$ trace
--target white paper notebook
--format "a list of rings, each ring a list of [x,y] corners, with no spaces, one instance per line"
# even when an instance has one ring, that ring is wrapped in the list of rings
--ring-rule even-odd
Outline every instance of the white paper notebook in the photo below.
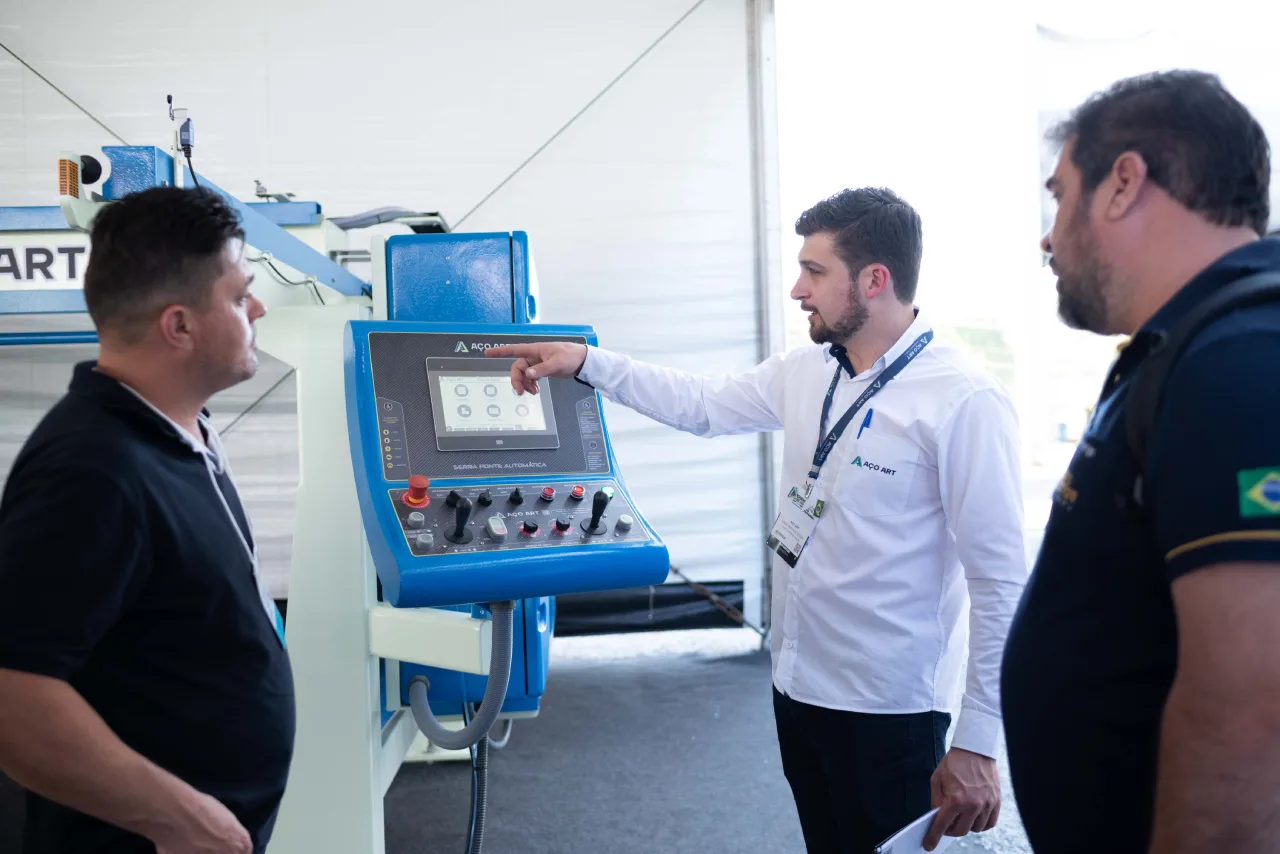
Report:
[[[923,843],[929,827],[938,811],[934,809],[906,826],[878,846],[876,850],[877,854],[919,854],[924,851]],[[944,835],[934,850],[935,854],[946,849],[957,838]]]

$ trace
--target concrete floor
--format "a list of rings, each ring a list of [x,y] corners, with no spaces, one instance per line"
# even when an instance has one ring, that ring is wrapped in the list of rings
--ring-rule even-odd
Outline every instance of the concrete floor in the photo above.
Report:
[[[740,668],[744,655],[759,648],[759,637],[748,631],[725,630],[721,631],[685,632],[593,638],[556,639],[553,651],[553,666],[581,672],[584,668],[605,671],[611,666],[642,660],[676,662],[699,660],[709,669]],[[970,835],[953,843],[947,851],[974,854],[1031,854],[1010,784],[1007,756],[1002,743],[998,761],[1002,790],[1002,809],[998,826],[987,833]],[[778,823],[790,830],[790,838],[783,832],[786,844],[782,846],[747,846],[742,850],[768,850],[777,854],[802,854],[804,847],[785,782],[780,777],[780,767],[775,769],[776,740],[771,729],[771,711],[765,710],[759,716],[761,724],[770,728],[764,737],[770,751],[768,772],[763,769],[756,785],[773,785],[784,800],[784,807],[773,819],[773,831]],[[735,699],[739,703],[767,706],[767,691],[757,696],[747,694]],[[759,679],[767,685],[769,676],[767,659],[758,661]],[[764,775],[771,772],[779,779],[766,779]]]

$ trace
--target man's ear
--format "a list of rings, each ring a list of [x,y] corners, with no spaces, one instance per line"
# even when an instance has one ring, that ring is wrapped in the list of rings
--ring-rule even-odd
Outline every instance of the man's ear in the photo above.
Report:
[[[162,339],[170,346],[180,350],[189,351],[194,349],[194,328],[196,321],[194,313],[190,308],[180,305],[172,305],[162,311],[157,321],[158,328]]]
[[[888,290],[892,290],[892,281],[890,271],[882,264],[869,264],[858,275],[858,286],[865,298],[871,299],[876,297]]]
[[[1129,151],[1123,153],[1117,158],[1105,183],[1107,190],[1104,214],[1110,221],[1119,220],[1131,212],[1139,202],[1148,180],[1148,167],[1143,157],[1136,152]]]

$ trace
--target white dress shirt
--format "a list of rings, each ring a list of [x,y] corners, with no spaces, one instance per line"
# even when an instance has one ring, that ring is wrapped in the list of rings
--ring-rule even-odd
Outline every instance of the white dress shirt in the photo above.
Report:
[[[967,602],[970,631],[967,676],[951,745],[995,757],[1000,738],[999,672],[1005,638],[1026,577],[1018,424],[1011,400],[999,382],[963,352],[935,339],[859,411],[823,466],[818,484],[825,494],[824,512],[794,569],[774,555],[771,645],[774,685],[796,701],[827,708],[867,713],[951,712],[963,677]],[[668,425],[701,436],[784,430],[784,451],[778,501],[807,478],[817,445],[822,404],[838,365],[828,346],[809,346],[771,358],[747,373],[721,378],[700,377],[644,363],[592,347],[578,376],[610,399]],[[922,313],[882,359],[853,378],[842,370],[827,423],[830,430],[864,389],[930,326]],[[867,410],[873,411],[870,426],[861,429]]]

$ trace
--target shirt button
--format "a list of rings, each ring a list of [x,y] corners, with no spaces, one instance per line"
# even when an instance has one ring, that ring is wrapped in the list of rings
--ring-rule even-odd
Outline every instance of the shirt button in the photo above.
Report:
[[[794,641],[788,640],[784,642],[784,647],[788,649],[794,648]]]

